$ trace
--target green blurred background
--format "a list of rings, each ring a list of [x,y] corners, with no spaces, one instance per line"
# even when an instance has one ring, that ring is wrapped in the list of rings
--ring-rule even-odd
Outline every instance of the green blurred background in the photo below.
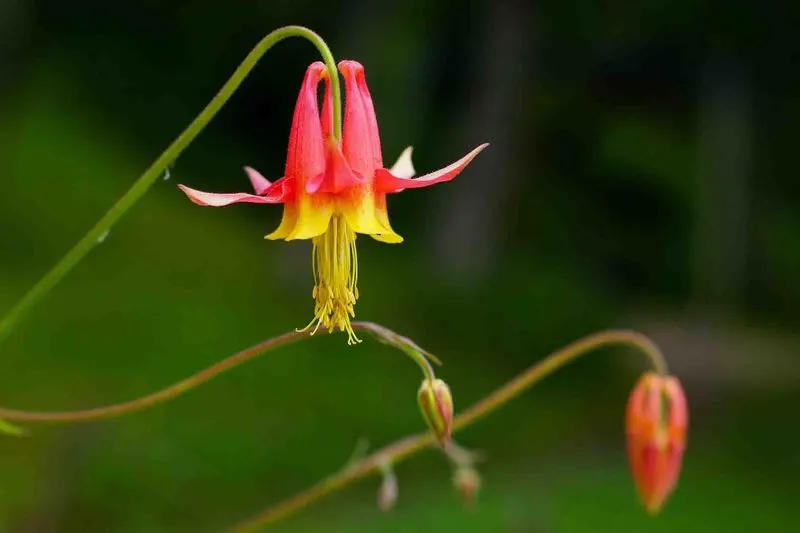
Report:
[[[493,144],[455,182],[390,198],[391,221],[407,242],[399,246],[359,239],[361,298],[357,314],[410,336],[446,361],[439,374],[450,383],[458,406],[467,406],[544,355],[584,334],[607,327],[636,327],[662,345],[692,404],[690,442],[679,489],[658,519],[644,515],[628,477],[622,423],[625,397],[645,362],[629,350],[604,350],[575,364],[457,437],[463,445],[487,452],[479,504],[464,510],[451,486],[449,466],[439,453],[428,452],[398,466],[400,496],[396,510],[386,515],[375,508],[376,477],[360,482],[272,528],[277,532],[792,532],[800,519],[796,501],[800,464],[798,447],[800,260],[796,143],[799,133],[796,15],[773,4],[648,0],[644,2],[372,2],[256,1],[249,2],[0,0],[0,311],[8,309],[108,208],[210,99],[261,35],[283,24],[306,24],[322,34],[338,58],[363,62],[379,116],[386,160],[413,143],[419,171],[437,169],[485,140]],[[244,163],[273,178],[281,175],[292,108],[304,69],[317,55],[305,41],[289,41],[270,51],[237,94],[162,180],[0,348],[1,404],[23,409],[76,409],[120,401],[153,391],[256,341],[306,323],[312,315],[310,245],[262,241],[280,218],[278,207],[242,205],[222,210],[198,209],[175,188],[178,182],[209,191],[245,190]],[[419,370],[399,353],[369,340],[348,349],[342,336],[322,337],[264,356],[160,408],[114,421],[61,427],[33,426],[30,438],[0,438],[0,532],[216,532],[340,468],[361,438],[378,447],[424,427],[414,402]]]

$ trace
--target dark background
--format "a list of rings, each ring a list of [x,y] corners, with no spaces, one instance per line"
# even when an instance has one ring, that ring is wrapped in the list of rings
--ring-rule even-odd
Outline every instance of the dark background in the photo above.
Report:
[[[362,61],[376,103],[387,162],[412,143],[420,172],[438,169],[485,140],[493,144],[454,182],[390,197],[391,222],[407,243],[391,246],[359,238],[361,298],[357,315],[404,333],[446,361],[439,373],[452,386],[457,406],[465,407],[555,348],[596,329],[632,326],[660,343],[692,404],[690,442],[679,489],[658,519],[644,515],[628,477],[622,422],[626,395],[645,363],[629,350],[606,350],[582,360],[457,437],[462,444],[489,454],[481,469],[486,484],[477,506],[464,510],[450,484],[449,465],[434,451],[399,465],[400,500],[388,516],[375,508],[376,478],[362,481],[273,528],[282,532],[425,531],[526,532],[791,532],[800,516],[797,509],[800,279],[797,143],[799,136],[797,13],[768,2],[482,2],[252,1],[248,2],[0,0],[0,310],[7,309],[89,228],[204,106],[260,37],[282,24],[304,24],[324,35],[336,57]],[[174,187],[179,181],[204,190],[240,191],[248,185],[240,167],[248,163],[274,179],[282,173],[292,109],[304,68],[318,57],[310,44],[294,39],[271,50],[241,89],[175,165],[170,181],[160,181],[95,250],[0,347],[0,389],[5,406],[34,409],[81,408],[120,401],[155,390],[252,343],[308,322],[312,311],[309,243],[263,242],[279,220],[279,207],[245,205],[215,211],[194,206]],[[414,399],[420,373],[403,355],[369,340],[352,349],[340,337],[318,338],[262,357],[165,406],[114,421],[62,427],[31,426],[31,437],[0,439],[0,532],[215,532],[339,469],[362,437],[379,447],[423,427]]]

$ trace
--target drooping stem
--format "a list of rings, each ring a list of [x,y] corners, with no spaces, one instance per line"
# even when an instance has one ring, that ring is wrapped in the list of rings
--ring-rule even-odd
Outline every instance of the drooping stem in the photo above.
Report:
[[[332,97],[333,131],[338,140],[341,136],[341,90],[335,60],[326,44],[319,35],[302,26],[286,26],[269,33],[256,45],[213,99],[178,137],[138,179],[133,185],[91,229],[10,309],[0,322],[0,342],[11,332],[20,319],[57,285],[88,253],[123,215],[139,200],[205,127],[235,92],[260,59],[272,46],[289,37],[302,37],[311,42],[319,51],[327,68],[331,82]]]
[[[454,431],[463,429],[502,406],[525,390],[579,357],[605,346],[618,344],[631,346],[647,357],[654,370],[662,374],[667,372],[666,363],[658,347],[647,337],[635,331],[623,330],[609,330],[596,333],[578,340],[547,356],[457,416],[454,421]],[[381,472],[381,465],[388,463],[395,464],[422,450],[435,446],[437,442],[433,433],[423,433],[402,439],[375,452],[347,468],[328,477],[307,489],[266,509],[229,529],[230,533],[243,533],[255,531],[289,516],[299,510],[363,477]]]
[[[643,355],[647,357],[654,370],[660,374],[667,374],[667,365],[662,353],[656,344],[643,334],[629,330],[610,330],[590,335],[576,341],[557,351],[530,367],[525,371],[456,417],[454,421],[454,430],[468,426],[514,398],[537,382],[581,356],[602,347],[613,344],[620,344],[633,346]]]
[[[112,418],[140,411],[166,402],[193,389],[217,376],[267,352],[300,340],[310,338],[310,334],[297,331],[292,331],[264,341],[228,357],[178,382],[158,391],[129,401],[91,409],[71,411],[27,411],[0,407],[0,421],[10,421],[32,423],[69,423],[86,422]],[[367,322],[352,322],[353,330],[369,333],[381,342],[396,347],[411,357],[413,361],[419,365],[426,379],[433,379],[433,371],[423,355],[424,351],[411,341],[382,326]]]

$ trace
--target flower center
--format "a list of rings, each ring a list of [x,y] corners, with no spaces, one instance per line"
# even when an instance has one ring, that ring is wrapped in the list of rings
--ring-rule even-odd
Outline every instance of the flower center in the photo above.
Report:
[[[354,306],[359,296],[357,286],[358,270],[355,232],[350,228],[342,215],[334,214],[325,233],[313,239],[312,262],[315,284],[312,295],[315,300],[315,316],[305,329],[313,328],[311,334],[313,335],[321,326],[332,332],[336,329],[347,332],[349,345],[361,342],[356,336],[349,320],[354,316]]]

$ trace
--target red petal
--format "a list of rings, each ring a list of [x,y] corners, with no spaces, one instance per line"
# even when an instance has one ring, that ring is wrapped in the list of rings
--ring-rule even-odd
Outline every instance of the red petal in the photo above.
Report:
[[[325,151],[318,105],[317,86],[326,69],[322,62],[315,62],[308,67],[299,93],[294,113],[290,134],[286,165],[285,176],[295,178],[300,186],[305,186],[306,180],[323,172],[325,168]]]
[[[417,188],[426,187],[437,183],[451,180],[455,177],[484,149],[489,145],[485,142],[457,161],[437,171],[421,176],[417,178],[409,179],[400,178],[393,175],[386,169],[380,168],[376,170],[375,179],[375,188],[377,192],[399,192],[407,188]]]
[[[664,490],[667,496],[676,487],[679,477],[682,464],[682,459],[685,448],[684,446],[669,442],[666,451],[666,462],[665,485]]]
[[[220,207],[236,203],[248,203],[269,204],[282,203],[293,198],[293,190],[294,180],[286,178],[281,178],[270,186],[260,195],[253,195],[245,193],[212,193],[200,191],[179,184],[178,186],[187,196],[193,202],[202,206]]]
[[[248,177],[255,191],[258,195],[264,194],[270,187],[272,183],[265,178],[256,170],[245,165],[244,170]]]
[[[249,203],[268,204],[279,203],[283,202],[282,198],[258,196],[245,193],[213,193],[200,191],[181,185],[177,185],[187,196],[193,202],[202,206],[220,207],[236,203]]]
[[[377,119],[372,98],[367,85],[363,66],[356,64],[361,68],[356,70],[356,79],[363,101],[364,109],[370,132],[370,137],[372,149],[374,168],[383,168],[382,152]]]
[[[326,70],[323,76],[325,80],[325,88],[323,100],[323,104],[320,118],[323,137],[326,139],[333,134],[332,121],[332,99],[330,81],[327,70]]]
[[[269,189],[265,191],[262,195],[263,196],[271,198],[276,198],[276,202],[285,202],[293,200],[295,195],[295,186],[296,180],[288,177],[283,177],[272,184]]]
[[[306,182],[306,192],[309,194],[320,192],[337,194],[353,186],[363,184],[365,180],[358,176],[350,167],[344,157],[340,148],[334,142],[330,142],[328,148],[327,161],[325,172],[313,177]]]
[[[305,192],[309,194],[313,194],[317,192],[322,186],[325,180],[326,175],[325,171],[307,180],[305,188]]]
[[[663,398],[663,376],[649,373],[651,378],[646,389],[640,414],[645,431],[644,436],[650,440],[656,440],[656,435],[658,435],[663,427],[662,421],[662,417],[664,405]]]
[[[664,389],[670,403],[667,420],[668,426],[670,433],[676,434],[683,438],[685,434],[688,423],[688,409],[686,397],[678,380],[671,376],[665,379]]]
[[[355,61],[341,61],[339,65],[339,69],[343,76],[345,85],[345,108],[343,128],[342,150],[351,168],[357,173],[370,180],[376,169],[382,167],[382,163],[377,123],[371,98],[366,87],[363,66]]]

